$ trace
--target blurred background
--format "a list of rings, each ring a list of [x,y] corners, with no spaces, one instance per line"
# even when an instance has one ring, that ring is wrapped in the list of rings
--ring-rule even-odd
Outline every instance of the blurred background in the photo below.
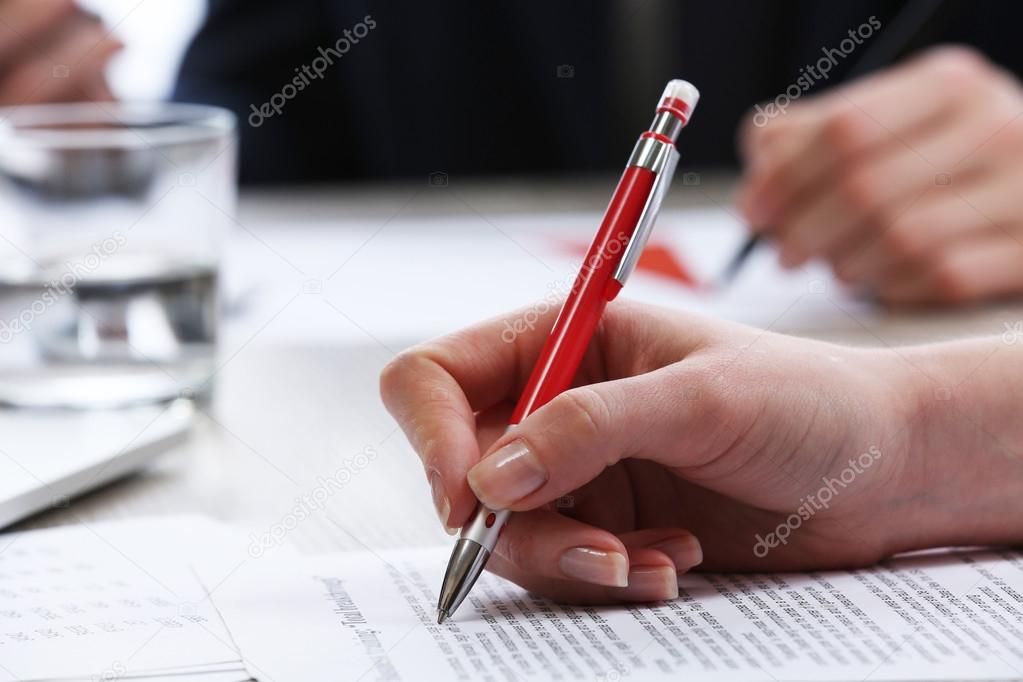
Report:
[[[681,160],[655,231],[625,294],[630,298],[785,332],[854,344],[889,346],[983,334],[1004,334],[1008,346],[1023,337],[1023,210],[1017,190],[1023,180],[1023,51],[1012,28],[1023,24],[1023,4],[991,0],[722,1],[616,0],[546,3],[295,0],[0,0],[0,267],[0,405],[36,410],[0,410],[0,419],[33,436],[1,445],[0,480],[21,475],[35,502],[17,505],[3,523],[48,506],[56,482],[87,465],[102,471],[62,490],[71,496],[141,465],[108,466],[111,456],[185,432],[195,435],[161,475],[99,494],[72,512],[56,511],[43,522],[151,511],[205,511],[263,528],[346,453],[393,449],[332,503],[338,517],[366,523],[394,485],[425,511],[430,496],[377,396],[378,371],[403,348],[511,310],[556,307],[569,289],[638,134],[646,130],[668,79],[686,78],[701,90],[700,103],[678,141]],[[352,543],[333,521],[318,519],[294,535],[308,547]],[[755,194],[766,200],[789,191],[793,211],[772,225],[754,223]],[[89,462],[48,469],[65,433],[92,447]],[[841,228],[852,239],[829,252],[792,252],[791,233],[811,242]],[[424,512],[421,524],[386,535],[386,545],[416,543],[441,532]],[[722,277],[753,228],[769,232],[732,278]],[[898,206],[907,210],[906,240],[890,239]],[[69,407],[84,411],[80,433],[65,424]],[[851,257],[866,265],[854,276],[843,270]],[[874,144],[846,157],[844,144]]]
[[[126,0],[82,0],[81,6],[99,16],[124,45],[124,50],[112,59],[107,72],[113,92],[118,98],[136,100],[166,99],[171,95],[178,69],[186,47],[203,20],[207,9],[205,0],[148,1]]]

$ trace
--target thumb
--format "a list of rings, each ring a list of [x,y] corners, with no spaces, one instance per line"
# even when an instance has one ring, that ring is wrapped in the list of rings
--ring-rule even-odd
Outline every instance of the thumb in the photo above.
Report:
[[[481,502],[493,509],[529,510],[553,501],[593,480],[606,468],[628,457],[656,459],[674,467],[687,463],[663,461],[672,457],[666,448],[652,447],[668,434],[686,433],[687,425],[693,422],[695,406],[683,400],[685,379],[667,368],[639,376],[572,389],[563,393],[510,429],[468,473],[468,482]]]

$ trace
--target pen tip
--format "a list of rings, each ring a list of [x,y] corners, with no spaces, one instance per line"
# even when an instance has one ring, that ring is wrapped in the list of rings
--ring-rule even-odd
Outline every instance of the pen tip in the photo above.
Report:
[[[439,610],[437,620],[438,625],[442,624],[448,617],[448,613],[443,610]]]

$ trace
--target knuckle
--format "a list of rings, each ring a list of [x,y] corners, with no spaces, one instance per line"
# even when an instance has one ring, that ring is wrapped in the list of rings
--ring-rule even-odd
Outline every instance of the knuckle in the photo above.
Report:
[[[946,302],[959,302],[968,298],[970,291],[970,279],[967,273],[947,254],[939,254],[934,257],[931,266],[931,276],[935,297]]]
[[[393,404],[394,399],[413,382],[416,375],[425,363],[433,362],[430,358],[430,351],[425,347],[417,347],[400,352],[382,369],[379,380],[379,388],[381,396],[387,406]]]
[[[899,222],[901,215],[897,206],[881,201],[876,205],[872,206],[865,217],[864,229],[870,234],[881,235],[885,232],[894,228]]]
[[[827,121],[822,124],[821,133],[821,140],[830,153],[840,158],[851,156],[863,145],[867,132],[863,119],[853,110],[843,110],[832,115]]]
[[[873,209],[878,202],[879,195],[875,180],[870,173],[864,171],[858,167],[854,167],[846,172],[838,182],[838,191],[847,206],[856,211],[864,211]]]
[[[404,382],[412,370],[412,366],[417,362],[413,351],[404,351],[388,362],[381,372],[379,382],[381,395],[386,399],[395,393]]]
[[[775,159],[768,159],[761,170],[767,179],[764,184],[764,195],[788,196],[800,186],[800,175],[796,164]]]
[[[964,89],[974,93],[977,88],[990,85],[995,79],[995,70],[981,53],[969,47],[958,45],[937,47],[926,54],[925,61],[934,76],[942,83],[943,87],[954,89]]]
[[[845,256],[840,260],[836,260],[833,265],[833,269],[836,277],[844,283],[849,284],[859,281],[858,274],[861,270],[858,264],[857,253],[850,256]]]
[[[913,227],[899,224],[888,229],[880,235],[879,241],[884,252],[890,255],[893,260],[911,260],[919,251],[919,238]]]
[[[557,403],[557,411],[563,418],[568,426],[592,436],[597,436],[604,430],[604,425],[609,423],[611,411],[609,406],[601,394],[589,387],[581,387],[564,392],[552,402]]]
[[[534,533],[520,532],[513,520],[506,528],[499,541],[497,549],[499,553],[513,565],[520,568],[527,569],[533,565],[536,552],[535,547]]]
[[[732,381],[736,376],[736,372],[742,372],[741,364],[734,359],[720,355],[712,358],[701,367],[678,367],[674,374],[675,384],[678,394],[676,398],[686,404],[697,403],[700,410],[713,413],[719,412],[726,406],[727,400],[722,389],[725,384]]]
[[[73,16],[78,10],[77,3],[73,0],[57,0],[51,3],[50,10],[55,17],[61,17]]]
[[[786,121],[779,117],[769,118],[762,123],[758,123],[758,112],[750,111],[745,114],[740,127],[740,135],[745,145],[750,149],[763,149],[771,146],[773,142],[783,135],[787,128]]]

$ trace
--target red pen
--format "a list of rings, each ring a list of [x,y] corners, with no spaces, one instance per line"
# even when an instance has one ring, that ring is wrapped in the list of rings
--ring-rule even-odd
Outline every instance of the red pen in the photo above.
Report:
[[[635,268],[655,221],[663,197],[669,186],[679,158],[675,142],[682,128],[686,125],[699,98],[698,90],[685,80],[673,80],[666,86],[649,130],[640,136],[570,292],[536,363],[510,421],[513,426],[570,387],[607,303],[616,297]],[[448,563],[438,602],[438,624],[451,616],[464,599],[483,570],[511,511],[490,509],[481,504],[461,533]]]

